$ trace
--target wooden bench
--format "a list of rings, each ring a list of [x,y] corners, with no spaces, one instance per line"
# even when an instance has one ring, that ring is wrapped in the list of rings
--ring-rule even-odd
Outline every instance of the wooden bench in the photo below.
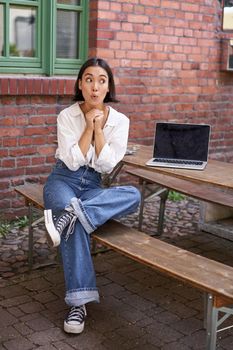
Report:
[[[207,350],[215,350],[217,333],[220,331],[219,327],[233,312],[232,303],[233,305],[233,268],[218,262],[214,261],[164,242],[156,238],[153,238],[144,233],[128,227],[116,221],[111,220],[93,233],[93,239],[105,246],[109,247],[121,253],[166,275],[179,280],[196,288],[204,292],[206,297],[205,318],[205,324],[207,331]],[[33,245],[33,236],[32,213],[34,207],[44,209],[42,194],[43,186],[36,184],[28,184],[26,185],[17,187],[15,190],[24,197],[29,209],[29,240]],[[29,264],[32,264],[32,250],[29,259]],[[224,315],[219,319],[220,313]]]
[[[143,217],[143,213],[145,198],[145,192],[148,185],[153,184],[158,184],[158,186],[155,190],[155,195],[159,195],[161,198],[160,208],[159,212],[158,229],[156,235],[161,235],[163,231],[163,225],[164,217],[165,205],[169,190],[174,190],[178,192],[198,199],[209,203],[218,204],[225,207],[229,208],[233,208],[233,193],[223,192],[220,188],[218,189],[215,187],[205,184],[184,179],[153,171],[141,169],[142,168],[127,168],[126,171],[129,175],[136,176],[139,180],[139,182],[142,186],[142,198],[139,213],[139,230],[141,230]],[[164,191],[163,193],[162,188]]]
[[[206,298],[205,317],[205,324],[207,331],[207,350],[215,350],[216,346],[216,336],[219,331],[218,326],[233,313],[233,268],[177,247],[162,241],[156,238],[151,237],[144,233],[112,220],[99,228],[93,234],[93,238],[100,243],[109,247],[119,252],[168,276],[170,276],[192,286],[197,288],[205,293]],[[220,312],[225,314],[219,319]]]

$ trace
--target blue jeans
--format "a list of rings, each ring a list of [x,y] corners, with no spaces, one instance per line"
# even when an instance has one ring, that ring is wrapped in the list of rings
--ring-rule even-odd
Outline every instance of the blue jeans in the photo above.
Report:
[[[99,294],[96,285],[96,278],[91,254],[90,243],[90,233],[110,219],[121,217],[136,211],[140,201],[140,193],[134,186],[120,186],[105,188],[101,188],[101,175],[93,169],[88,167],[84,166],[75,171],[70,171],[61,160],[58,160],[44,187],[44,200],[45,208],[55,211],[61,211],[67,206],[71,205],[77,218],[75,225],[74,232],[66,239],[62,234],[60,247],[62,257],[66,289],[65,302],[71,306],[77,306],[85,304],[92,301],[99,302]]]

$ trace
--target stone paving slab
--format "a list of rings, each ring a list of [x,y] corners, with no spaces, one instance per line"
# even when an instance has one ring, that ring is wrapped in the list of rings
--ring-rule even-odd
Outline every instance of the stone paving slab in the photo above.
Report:
[[[28,273],[26,262],[19,268],[7,272],[12,274],[3,276],[0,280],[0,349],[7,350],[37,349],[44,350],[69,350],[73,349],[86,350],[201,350],[205,350],[206,333],[203,327],[203,295],[197,290],[156,272],[113,251],[104,252],[93,257],[97,275],[97,284],[99,288],[101,297],[100,304],[89,304],[87,309],[88,313],[84,332],[80,335],[69,335],[63,332],[63,320],[68,309],[64,302],[64,288],[62,267],[58,263],[43,268],[36,265],[34,270]],[[177,212],[178,205],[171,205],[166,214],[166,224],[163,239],[178,246],[210,257],[233,266],[233,242],[203,232],[199,232],[197,228],[198,214],[196,203],[184,202],[182,206],[182,216],[181,209]],[[42,259],[38,248],[47,249],[46,244],[42,238],[43,227],[39,227],[36,234],[37,250],[34,255],[36,262],[45,263],[55,254],[54,249],[49,256],[44,254]],[[217,350],[233,350],[233,329],[218,334]],[[147,205],[144,228],[149,234],[156,231],[156,219],[152,213],[152,207]],[[137,226],[136,215],[125,219],[126,224]],[[13,260],[12,249],[8,257]],[[23,248],[25,244],[18,239]]]

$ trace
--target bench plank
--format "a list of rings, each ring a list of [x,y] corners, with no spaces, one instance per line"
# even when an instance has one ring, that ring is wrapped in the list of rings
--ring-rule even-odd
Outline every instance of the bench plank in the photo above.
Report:
[[[31,203],[38,208],[43,209],[44,209],[43,194],[43,188],[44,186],[40,184],[33,184],[29,183],[31,184],[27,184],[20,186],[15,187],[15,191],[22,195],[25,199],[26,200],[26,204],[29,205]]]
[[[171,176],[164,174],[158,173],[154,171],[146,170],[138,168],[134,168],[132,169],[128,169],[125,171],[131,175],[136,176],[144,180],[161,185],[169,189],[175,190],[186,195],[209,202],[233,208],[233,192],[223,192],[222,190],[212,186],[193,181]]]
[[[224,297],[228,300],[233,301],[233,268],[218,262],[193,253],[172,245],[131,228],[115,221],[111,220],[99,228],[93,234],[93,238],[102,244],[106,245],[119,252],[131,258],[152,268],[190,284],[200,289],[200,290]]]

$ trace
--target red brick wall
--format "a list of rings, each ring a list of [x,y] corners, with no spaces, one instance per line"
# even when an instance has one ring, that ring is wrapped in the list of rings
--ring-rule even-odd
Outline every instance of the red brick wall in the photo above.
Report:
[[[96,55],[106,59],[114,70],[118,96],[121,102],[115,107],[129,116],[131,120],[130,139],[147,144],[152,144],[155,121],[182,121],[194,123],[210,123],[212,127],[210,157],[233,162],[233,104],[232,100],[233,86],[233,72],[220,72],[220,39],[232,35],[221,33],[221,13],[219,0],[114,0],[90,0],[89,56]],[[24,206],[22,199],[14,194],[14,186],[26,182],[44,182],[54,161],[56,122],[57,113],[71,101],[75,77],[71,78],[18,78],[3,76],[0,80],[1,105],[0,110],[0,163],[1,167],[0,200],[0,211],[6,215],[20,215]]]
[[[210,123],[212,127],[211,147],[210,151],[212,157],[233,161],[233,102],[231,97],[233,90],[233,72],[220,73],[220,39],[228,36],[221,33],[221,12],[219,0],[190,0],[186,1],[178,0],[142,0],[122,1],[92,1],[93,12],[97,17],[96,46],[90,51],[101,57],[105,57],[114,69],[117,83],[117,92],[122,104],[118,107],[131,118],[131,128],[130,137],[144,143],[151,144],[154,130],[154,122],[159,120]]]
[[[23,199],[15,194],[14,187],[29,182],[35,182],[44,183],[54,161],[54,154],[56,147],[56,118],[59,111],[70,103],[73,95],[73,87],[75,79],[60,78],[26,77],[1,77],[0,84],[1,93],[0,98],[0,172],[1,179],[0,186],[0,220],[3,213],[7,216],[19,216],[26,211]]]

